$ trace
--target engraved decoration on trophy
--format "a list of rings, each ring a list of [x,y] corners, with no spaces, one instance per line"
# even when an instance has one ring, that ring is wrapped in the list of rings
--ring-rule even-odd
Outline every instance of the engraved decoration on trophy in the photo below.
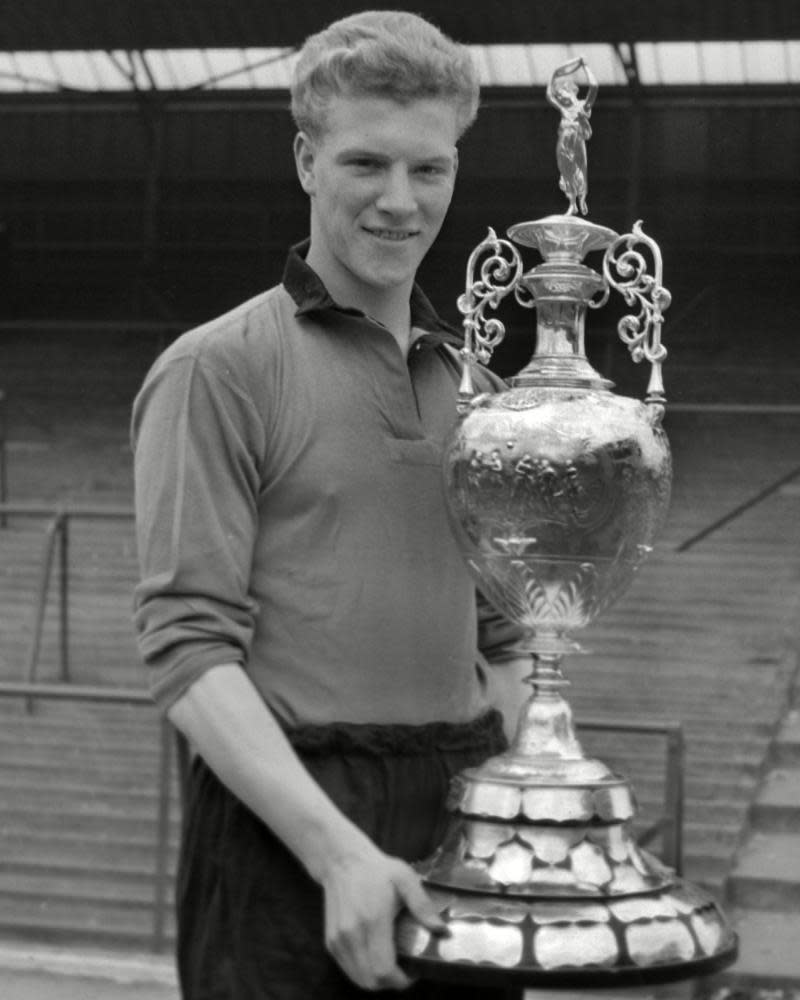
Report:
[[[418,868],[449,932],[435,937],[406,913],[398,920],[398,953],[411,968],[430,977],[496,984],[599,986],[686,978],[720,969],[736,956],[737,940],[717,902],[639,846],[632,832],[636,804],[629,783],[601,762],[584,756],[563,691],[562,657],[581,651],[572,633],[591,623],[628,589],[653,544],[669,505],[672,457],[662,423],[664,408],[662,321],[671,296],[663,285],[661,251],[638,222],[624,235],[586,220],[588,118],[597,94],[597,82],[582,57],[555,69],[546,94],[561,115],[555,154],[569,211],[512,226],[503,240],[491,228],[469,257],[465,292],[458,301],[465,327],[458,419],[444,450],[444,491],[454,534],[471,573],[487,598],[525,633],[519,649],[532,655],[531,694],[522,706],[510,750],[456,776],[448,799],[449,823],[442,845]],[[591,366],[584,349],[587,312],[603,306],[614,290],[631,310],[617,325],[633,361],[650,363],[650,379],[644,402],[614,394],[611,383]],[[537,312],[534,356],[502,392],[475,396],[471,371],[476,363],[487,363],[506,330],[494,311],[508,295]],[[527,270],[518,247],[537,249],[543,261]],[[583,262],[587,254],[603,250],[602,274]],[[589,87],[582,100],[574,76],[582,72]]]

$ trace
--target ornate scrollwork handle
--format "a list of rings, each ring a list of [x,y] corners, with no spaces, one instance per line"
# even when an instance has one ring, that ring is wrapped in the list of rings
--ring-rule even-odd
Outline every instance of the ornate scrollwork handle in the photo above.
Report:
[[[476,360],[484,364],[489,362],[493,352],[505,336],[505,326],[497,317],[487,318],[485,314],[487,308],[496,309],[503,298],[516,288],[524,265],[517,250],[508,240],[498,238],[494,230],[489,226],[487,237],[475,247],[467,263],[465,292],[458,298],[457,305],[464,318],[464,346],[460,352],[463,364],[461,384],[459,390],[459,407],[463,409],[474,396],[470,369]]]
[[[652,367],[645,402],[663,407],[665,399],[661,368],[668,351],[661,342],[662,313],[671,304],[671,294],[662,284],[662,259],[659,245],[643,232],[641,220],[636,222],[631,233],[620,236],[606,250],[603,262],[603,274],[608,285],[620,292],[628,306],[639,306],[639,311],[625,316],[618,322],[618,331],[621,339],[628,347],[634,362],[649,361]],[[648,259],[639,246],[646,247],[652,259],[653,273],[648,273]]]

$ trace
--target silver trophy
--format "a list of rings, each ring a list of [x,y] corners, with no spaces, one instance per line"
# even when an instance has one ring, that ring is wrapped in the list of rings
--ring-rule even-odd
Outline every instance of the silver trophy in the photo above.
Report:
[[[468,259],[466,292],[459,300],[465,331],[459,419],[444,452],[444,487],[454,533],[478,586],[502,613],[525,630],[521,648],[533,655],[532,693],[523,706],[510,750],[456,776],[451,789],[449,825],[441,846],[419,868],[448,932],[434,936],[407,913],[397,923],[398,950],[408,967],[429,977],[542,987],[598,987],[684,979],[718,970],[735,959],[738,941],[715,900],[639,847],[631,831],[636,806],[629,782],[582,752],[563,691],[562,658],[581,649],[571,634],[590,623],[626,591],[652,545],[669,506],[671,455],[662,424],[664,411],[662,319],[671,297],[663,285],[661,251],[638,223],[625,236],[586,220],[588,120],[598,87],[582,58],[556,69],[546,93],[561,115],[557,146],[560,186],[569,201],[569,212],[511,226],[506,240],[491,230]],[[645,402],[613,394],[610,383],[589,364],[584,349],[585,315],[607,301],[613,288],[632,310],[617,326],[633,360],[651,365]],[[506,330],[493,311],[511,293],[520,304],[536,309],[536,350],[529,363],[497,394],[474,395],[472,370],[476,361],[487,363]],[[535,248],[544,260],[527,271],[516,246]],[[603,251],[602,274],[582,262],[591,251]],[[582,100],[574,78],[583,71],[589,92]]]

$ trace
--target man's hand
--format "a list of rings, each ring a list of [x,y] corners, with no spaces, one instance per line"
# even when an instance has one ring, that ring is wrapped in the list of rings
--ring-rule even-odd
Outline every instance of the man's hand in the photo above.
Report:
[[[383,853],[354,823],[343,815],[306,771],[274,717],[242,669],[236,664],[223,664],[203,674],[173,706],[168,717],[185,734],[220,778],[290,849],[325,893],[326,947],[351,980],[366,989],[403,989],[411,983],[397,965],[394,944],[394,920],[404,906],[432,933],[442,933],[444,925],[422,887],[420,878],[407,863]]]
[[[394,925],[397,914],[404,907],[432,933],[444,933],[445,926],[423,888],[419,877],[411,867],[399,859],[387,856],[371,844],[367,857],[356,857],[336,863],[322,880],[325,897],[325,939],[328,950],[347,976],[361,988],[369,990],[390,989],[403,990],[413,982],[397,965],[394,941]]]

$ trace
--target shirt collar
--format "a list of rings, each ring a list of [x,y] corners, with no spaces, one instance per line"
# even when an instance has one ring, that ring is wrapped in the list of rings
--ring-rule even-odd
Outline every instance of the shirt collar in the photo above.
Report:
[[[310,244],[308,239],[290,248],[286,262],[282,282],[297,306],[296,316],[333,311],[351,315],[364,316],[360,310],[343,307],[337,304],[315,271],[304,260]],[[455,328],[439,317],[434,308],[420,287],[415,283],[412,289],[410,300],[412,326],[436,335],[444,341],[460,347],[463,339]]]

